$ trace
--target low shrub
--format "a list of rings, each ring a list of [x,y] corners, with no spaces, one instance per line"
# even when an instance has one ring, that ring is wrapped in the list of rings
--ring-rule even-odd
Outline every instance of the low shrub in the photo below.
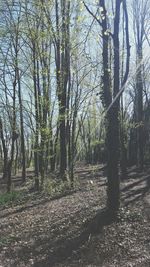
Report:
[[[11,191],[13,192],[1,194],[0,197],[0,206],[14,202],[19,200],[21,196],[21,193],[17,191]]]

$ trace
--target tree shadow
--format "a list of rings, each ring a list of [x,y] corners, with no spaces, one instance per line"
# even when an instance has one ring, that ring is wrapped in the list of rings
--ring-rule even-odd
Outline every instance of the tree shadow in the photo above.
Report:
[[[15,210],[8,212],[0,216],[0,219],[5,218],[9,216],[14,215],[18,213],[25,212],[23,211],[29,210],[35,207],[46,204],[47,203],[60,199],[64,197],[68,197],[67,196],[75,194],[78,191],[76,190],[72,190],[68,192],[62,192],[64,193],[55,196],[44,199],[42,199],[37,202],[37,199],[35,200],[33,204],[28,204],[27,206],[24,202],[23,206],[20,207],[15,209]]]
[[[73,254],[72,253],[88,241],[90,236],[96,234],[101,233],[103,229],[103,227],[110,224],[116,220],[116,217],[109,211],[105,209],[103,210],[102,210],[98,213],[91,219],[85,222],[81,228],[79,233],[72,237],[71,236],[63,237],[63,239],[59,240],[59,247],[54,241],[53,247],[55,247],[54,251],[52,253],[49,246],[49,254],[45,259],[36,261],[33,266],[36,267],[50,267],[54,265],[64,261],[69,257]]]
[[[31,253],[33,258],[34,262],[31,266],[38,267],[51,267],[57,264],[61,263],[71,256],[73,252],[77,250],[88,241],[91,236],[98,233],[102,233],[103,227],[110,224],[115,221],[116,217],[112,216],[112,213],[105,209],[103,209],[97,213],[94,217],[82,224],[79,229],[72,232],[67,233],[67,229],[62,231],[61,230],[60,225],[56,225],[54,233],[50,232],[46,233],[44,237],[37,240],[30,246],[25,246],[27,247],[22,246],[17,253],[17,257],[15,257],[15,261],[12,266],[18,266],[20,259],[27,267],[29,262]]]
[[[133,188],[138,185],[144,181],[146,181],[148,184],[149,179],[150,181],[150,176],[149,175],[137,181],[133,182],[128,185],[127,185],[120,191],[125,192]]]
[[[122,202],[123,200],[126,206],[137,201],[137,200],[141,199],[149,192],[150,188],[150,176],[149,176],[144,177],[144,178],[132,183],[129,185],[125,186],[122,190],[123,194],[124,192],[125,194],[122,198]],[[145,182],[144,184],[143,186],[143,182]]]

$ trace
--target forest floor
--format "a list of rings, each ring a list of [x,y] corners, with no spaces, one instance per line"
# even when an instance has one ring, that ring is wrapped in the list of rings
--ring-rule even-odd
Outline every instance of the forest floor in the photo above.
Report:
[[[96,266],[103,267],[150,267],[150,169],[148,168],[142,173],[138,173],[135,168],[128,169],[128,177],[125,181],[121,183],[121,208],[117,220],[112,222],[106,219],[100,225],[99,230],[96,234],[93,229],[87,231],[88,225],[92,228],[95,225],[91,223],[97,214],[103,213],[103,210],[106,204],[106,178],[103,169],[99,166],[79,166],[76,171],[76,175],[78,178],[78,183],[75,189],[56,196],[52,199],[48,195],[31,192],[28,193],[17,201],[0,205],[0,267],[28,267],[32,266],[37,267],[92,267]]]

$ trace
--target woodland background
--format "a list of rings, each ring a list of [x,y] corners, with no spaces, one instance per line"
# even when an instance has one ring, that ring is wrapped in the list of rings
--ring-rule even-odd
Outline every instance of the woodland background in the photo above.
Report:
[[[42,0],[1,0],[0,5],[0,174],[0,188],[1,194],[0,201],[3,207],[14,200],[22,204],[20,197],[20,190],[25,190],[22,197],[31,201],[34,193],[34,201],[39,201],[39,197],[54,194],[54,196],[70,194],[88,187],[87,203],[92,191],[92,201],[105,201],[105,211],[97,215],[91,227],[96,229],[115,219],[123,204],[122,196],[124,188],[131,189],[130,179],[136,178],[139,185],[144,181],[145,186],[136,190],[140,195],[147,194],[149,186],[150,138],[150,82],[149,78],[150,66],[150,0],[102,0],[98,1]],[[104,178],[105,190],[96,192]],[[65,213],[63,206],[61,212],[63,217]],[[66,210],[69,206],[69,199],[66,205]],[[130,200],[131,192],[126,198]]]

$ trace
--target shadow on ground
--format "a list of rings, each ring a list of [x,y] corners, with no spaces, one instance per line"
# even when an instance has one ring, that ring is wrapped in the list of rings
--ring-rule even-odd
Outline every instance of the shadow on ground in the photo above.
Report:
[[[150,176],[146,176],[141,179],[138,179],[138,181],[134,181],[127,185],[122,189],[122,194],[123,192],[122,198],[121,198],[124,203],[126,206],[137,201],[138,200],[142,198],[150,191]]]
[[[80,234],[71,238],[70,235],[66,240],[62,239],[57,243],[53,244],[53,247],[56,247],[55,251],[49,253],[49,256],[45,259],[40,260],[35,262],[33,266],[36,267],[47,267],[54,266],[57,262],[57,264],[60,263],[65,260],[70,256],[71,256],[72,252],[76,250],[84,244],[90,238],[91,234],[93,235],[102,232],[104,226],[106,226],[110,224],[115,221],[116,218],[113,217],[111,212],[107,211],[109,210],[103,209],[105,210],[102,210],[91,219],[84,224]],[[37,246],[37,244],[34,245]]]

